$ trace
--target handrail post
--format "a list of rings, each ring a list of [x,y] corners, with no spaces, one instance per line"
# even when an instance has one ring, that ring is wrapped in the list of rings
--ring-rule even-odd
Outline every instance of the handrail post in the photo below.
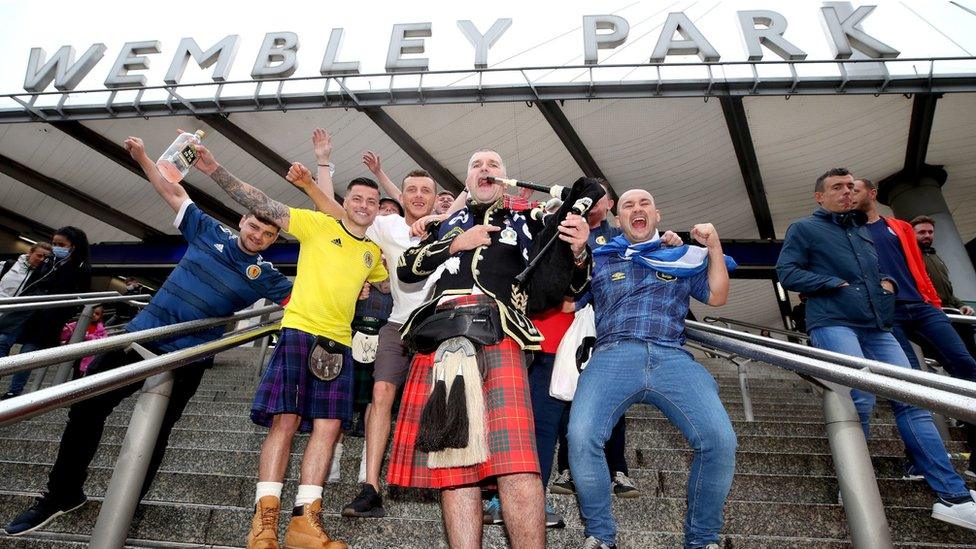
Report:
[[[94,309],[94,305],[86,305],[79,316],[76,326],[68,342],[69,344],[83,341],[91,320],[92,313]],[[55,385],[63,383],[70,378],[71,370],[74,360],[60,363],[54,366],[54,381],[51,383]],[[40,368],[31,378],[25,389],[25,393],[34,392],[40,388],[47,373],[47,372],[53,368],[49,367]]]
[[[124,546],[146,477],[148,466],[156,444],[173,387],[173,371],[167,371],[146,379],[132,414],[120,452],[91,537],[89,547],[97,549],[114,549]]]
[[[871,548],[892,548],[892,542],[870,455],[858,415],[848,387],[828,382],[822,382],[826,387],[823,396],[823,403],[827,435],[849,528],[852,544],[856,549]]]
[[[259,346],[259,350],[256,367],[256,379],[260,379],[262,370],[264,365],[271,339],[271,335],[269,335],[259,340],[257,344]],[[266,324],[270,319],[270,311],[260,317],[259,324]],[[265,300],[264,304],[271,304],[270,300]]]
[[[741,363],[733,361],[737,366],[740,389],[743,402],[744,415],[747,422],[754,422],[754,416],[750,392],[748,386],[746,375],[746,367],[750,360],[746,358],[745,362]]]
[[[80,342],[84,340],[88,329],[90,325],[95,305],[90,304],[85,306],[79,316],[72,334],[67,344]],[[54,384],[59,384],[69,380],[71,376],[72,367],[75,361],[71,360],[60,363],[55,371]]]

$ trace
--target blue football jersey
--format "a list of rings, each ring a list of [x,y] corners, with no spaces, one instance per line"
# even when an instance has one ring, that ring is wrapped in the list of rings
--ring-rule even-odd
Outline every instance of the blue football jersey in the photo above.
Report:
[[[227,316],[247,307],[263,297],[284,305],[291,293],[292,283],[258,254],[250,255],[238,246],[238,236],[205,213],[189,200],[181,209],[175,224],[188,242],[187,250],[175,268],[150,302],[125,328],[131,332],[198,319]],[[152,345],[162,351],[172,351],[215,340],[223,334],[223,325],[211,329],[154,341]]]

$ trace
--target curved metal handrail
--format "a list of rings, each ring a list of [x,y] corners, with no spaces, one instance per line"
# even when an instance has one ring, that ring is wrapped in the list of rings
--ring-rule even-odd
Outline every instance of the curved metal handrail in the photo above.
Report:
[[[29,310],[37,310],[55,308],[73,307],[82,305],[95,304],[103,304],[121,302],[131,302],[142,299],[151,299],[152,296],[148,294],[139,294],[137,295],[116,295],[101,297],[91,297],[38,302],[32,302],[8,304],[0,304],[0,313],[5,313]]]
[[[245,309],[227,317],[222,317],[189,321],[140,331],[125,333],[96,340],[86,341],[0,358],[0,376],[56,364],[127,347],[133,343],[141,343],[167,337],[181,335],[282,310],[280,306],[272,305],[253,309]]]
[[[695,322],[688,322],[687,337],[695,341],[746,357],[780,367],[821,380],[868,391],[882,397],[911,404],[969,422],[976,422],[976,398],[927,386],[921,387],[917,384],[903,379],[898,379],[828,361],[783,350],[767,347],[729,335],[720,335],[714,331],[724,329]],[[956,384],[962,381],[944,377]],[[770,338],[763,338],[765,344]]]
[[[0,298],[0,305],[7,305],[25,303],[32,303],[52,301],[72,299],[79,299],[97,297],[108,297],[122,295],[116,291],[106,291],[104,292],[89,292],[73,294],[57,294],[35,295],[7,297]]]
[[[43,389],[0,402],[0,426],[21,421],[48,411],[69,405],[145,379],[271,334],[280,328],[280,322],[259,325],[220,339],[119,367],[105,372],[94,374]]]
[[[775,333],[804,340],[809,340],[809,336],[801,332],[769,327],[743,321],[722,317],[705,316],[702,320],[707,323],[721,322],[730,325],[735,325],[750,329],[761,330],[765,330],[771,333]]]
[[[976,324],[976,316],[972,316],[959,314],[947,314],[946,316],[953,322],[961,323],[966,324]]]
[[[751,345],[767,347],[771,349],[841,366],[848,369],[867,370],[872,374],[895,380],[918,384],[935,390],[976,399],[976,383],[969,381],[911,369],[873,360],[855,357],[839,353],[765,337],[749,333],[693,321],[686,321],[686,327],[699,333],[706,333],[717,336],[741,340]]]

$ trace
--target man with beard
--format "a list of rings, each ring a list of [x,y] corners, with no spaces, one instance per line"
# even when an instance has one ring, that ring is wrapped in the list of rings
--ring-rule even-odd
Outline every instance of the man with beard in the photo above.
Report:
[[[248,549],[278,549],[277,532],[282,485],[295,431],[311,432],[302,460],[298,490],[283,545],[293,548],[345,549],[346,543],[331,540],[321,524],[323,483],[341,430],[350,428],[353,412],[353,372],[351,350],[351,329],[356,303],[365,282],[378,282],[388,278],[377,247],[365,234],[377,214],[380,195],[376,182],[365,178],[353,179],[348,186],[341,218],[319,212],[287,207],[234,176],[220,166],[206,148],[198,145],[196,167],[213,179],[239,204],[261,212],[297,238],[301,244],[293,294],[282,321],[281,337],[256,392],[251,412],[252,421],[270,429],[262,447],[255,499],[256,509],[248,539]]]
[[[880,271],[879,248],[865,224],[868,219],[864,212],[853,208],[854,176],[845,168],[832,168],[817,178],[814,188],[814,199],[819,205],[812,215],[791,224],[787,230],[776,268],[780,282],[786,289],[807,294],[806,325],[813,346],[859,358],[866,358],[906,368],[911,366],[904,350],[891,332],[898,289],[892,274]],[[938,498],[933,507],[933,518],[976,530],[976,504],[962,477],[955,472],[930,412],[901,402],[889,401],[902,440],[911,459]],[[851,394],[867,439],[875,396],[865,391],[852,390]]]
[[[976,311],[956,296],[950,279],[948,267],[938,254],[934,245],[936,235],[935,222],[933,218],[924,215],[915,217],[910,223],[914,229],[917,241],[921,250],[927,273],[943,305],[957,309],[963,314],[969,316],[976,315]],[[953,323],[953,326],[966,346],[972,356],[976,357],[976,328],[973,324]],[[970,467],[971,477],[976,478],[976,469]]]
[[[187,251],[151,301],[125,328],[128,333],[194,320],[227,316],[252,304],[263,297],[285,305],[293,285],[260,255],[279,235],[279,226],[258,211],[252,209],[239,221],[240,237],[204,213],[191,201],[183,188],[164,179],[146,153],[141,138],[129,137],[123,144],[142,169],[155,189],[176,214],[174,224],[188,242]],[[50,473],[46,492],[36,504],[13,519],[4,529],[11,535],[25,534],[40,528],[58,516],[81,507],[87,501],[83,489],[88,467],[97,451],[107,417],[122,400],[139,390],[143,384],[138,382],[71,405],[56,461]],[[147,493],[162,461],[170,433],[197,389],[205,370],[214,363],[212,356],[173,370],[173,387],[140,494],[140,499]],[[220,327],[147,342],[142,345],[156,353],[172,352],[218,339],[225,330]],[[102,372],[143,360],[135,350],[114,350],[98,357],[89,365],[88,374]]]
[[[942,303],[926,271],[926,267],[912,227],[909,223],[898,219],[880,216],[877,207],[877,187],[871,180],[861,178],[855,180],[852,196],[852,207],[866,213],[868,228],[875,246],[882,271],[894,278],[897,283],[892,333],[898,341],[914,369],[921,370],[912,342],[919,344],[939,362],[952,377],[976,382],[976,362],[946,315],[941,309]],[[976,472],[976,426],[965,424],[967,445],[971,453],[968,470]],[[920,478],[919,471],[910,458],[905,476]],[[866,393],[865,398],[874,396]]]
[[[418,348],[406,385],[395,434],[388,478],[391,485],[438,489],[449,545],[462,548],[481,547],[482,522],[481,488],[497,484],[505,516],[505,525],[513,546],[539,548],[545,546],[544,503],[523,350],[537,350],[542,337],[526,315],[558,305],[566,295],[576,296],[587,282],[590,258],[586,244],[588,229],[585,218],[570,214],[559,224],[534,222],[504,206],[504,186],[491,178],[506,177],[505,165],[497,152],[485,149],[474,152],[468,163],[466,183],[470,203],[430,230],[429,236],[401,256],[397,271],[401,281],[421,282],[440,270],[433,292],[434,297],[412,314],[402,330],[407,341]],[[539,260],[538,269],[521,284],[515,280],[541,243],[558,234],[557,246]],[[572,191],[596,202],[603,193],[595,180],[579,179]],[[571,197],[553,220],[562,218],[574,203]],[[456,317],[467,321],[455,324]],[[449,396],[444,386],[451,384]]]

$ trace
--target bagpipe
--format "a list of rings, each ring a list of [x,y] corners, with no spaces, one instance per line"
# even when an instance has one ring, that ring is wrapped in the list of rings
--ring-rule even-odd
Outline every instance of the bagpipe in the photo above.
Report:
[[[538,191],[561,200],[562,204],[558,211],[552,214],[547,213],[544,209],[538,207],[531,210],[529,214],[530,218],[541,221],[552,228],[551,234],[547,234],[542,246],[534,250],[529,263],[524,270],[515,277],[516,282],[521,286],[538,267],[559,239],[558,226],[566,217],[570,213],[582,216],[586,215],[594,203],[604,196],[605,191],[596,179],[584,177],[580,178],[570,187],[555,185],[549,187],[531,182],[506,178],[488,177],[490,181],[514,187],[526,188]],[[550,225],[550,216],[552,220]]]

